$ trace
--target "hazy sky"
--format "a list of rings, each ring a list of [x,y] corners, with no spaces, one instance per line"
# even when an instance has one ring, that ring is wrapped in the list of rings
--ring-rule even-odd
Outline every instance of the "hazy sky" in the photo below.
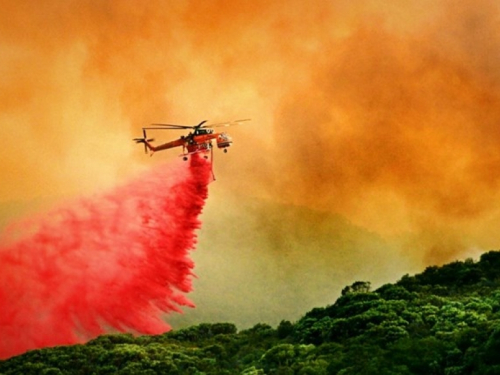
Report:
[[[291,318],[310,307],[333,302],[342,286],[364,278],[376,284],[395,280],[408,272],[500,247],[500,197],[497,190],[500,182],[500,7],[495,0],[459,0],[201,1],[24,1],[0,0],[0,128],[1,216],[4,221],[28,206],[109,189],[161,160],[176,159],[179,151],[168,151],[149,158],[130,140],[151,122],[194,124],[206,119],[214,122],[251,118],[251,123],[229,129],[235,143],[229,154],[215,154],[216,182],[212,184],[196,254],[197,288],[193,297],[198,313],[246,323],[292,311]],[[167,141],[181,134],[153,134],[158,141]]]

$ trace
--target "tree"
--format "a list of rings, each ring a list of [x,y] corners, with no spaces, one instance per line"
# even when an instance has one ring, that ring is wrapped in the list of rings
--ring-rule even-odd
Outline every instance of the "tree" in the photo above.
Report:
[[[265,353],[261,360],[262,365],[264,369],[267,373],[270,370],[274,370],[280,367],[289,367],[293,363],[296,358],[296,353],[294,345],[290,344],[279,344],[274,346]]]
[[[340,294],[345,295],[349,293],[366,293],[370,292],[371,287],[371,283],[367,281],[356,281],[351,285],[344,288]]]
[[[278,326],[277,329],[277,334],[279,339],[284,339],[292,335],[294,331],[294,327],[292,323],[290,321],[286,320],[282,320]]]

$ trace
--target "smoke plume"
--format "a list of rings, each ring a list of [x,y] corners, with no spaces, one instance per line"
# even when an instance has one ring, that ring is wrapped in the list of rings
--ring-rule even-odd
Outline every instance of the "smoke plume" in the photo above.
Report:
[[[163,314],[180,310],[180,306],[194,306],[184,295],[190,292],[193,264],[189,254],[196,244],[195,230],[202,224],[198,219],[207,196],[207,185],[211,176],[210,162],[193,156],[190,167],[161,165],[127,184],[100,196],[83,199],[53,211],[41,217],[13,225],[2,240],[6,242],[10,238],[11,244],[0,248],[0,262],[2,269],[0,276],[0,329],[1,335],[0,354],[2,358],[21,353],[29,349],[80,342],[103,333],[113,331],[158,334],[168,330],[169,326],[162,318]]]
[[[280,137],[279,152],[287,152],[289,157],[281,162],[288,178],[278,181],[278,187],[291,202],[341,213],[357,224],[386,235],[412,233],[412,240],[405,245],[422,255],[426,262],[439,263],[454,257],[463,249],[485,245],[496,246],[496,241],[481,235],[480,227],[495,216],[498,220],[500,149],[500,134],[498,127],[500,120],[500,70],[492,63],[498,56],[498,32],[499,8],[494,2],[484,1],[473,4],[467,1],[459,1],[434,12],[435,23],[428,24],[428,28],[399,32],[390,22],[395,20],[367,16],[342,39],[330,40],[306,81],[296,86],[280,104],[275,131]],[[293,182],[294,189],[284,189]]]

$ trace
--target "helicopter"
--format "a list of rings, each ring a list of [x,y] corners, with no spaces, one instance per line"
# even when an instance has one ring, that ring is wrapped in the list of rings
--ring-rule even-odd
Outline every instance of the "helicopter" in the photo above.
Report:
[[[216,140],[217,147],[227,153],[227,149],[233,142],[231,137],[226,132],[214,132],[213,128],[237,125],[251,119],[243,119],[230,122],[211,124],[207,124],[207,119],[194,126],[156,123],[151,124],[151,126],[142,128],[143,134],[143,138],[134,138],[135,143],[143,143],[145,152],[147,155],[149,150],[151,157],[155,152],[182,146],[183,151],[181,155],[184,160],[188,160],[188,156],[197,153],[202,153],[205,158],[208,158],[208,153],[213,153],[213,148],[212,141]],[[188,130],[192,130],[189,134],[172,141],[156,146],[151,145],[154,140],[147,137],[147,130]]]

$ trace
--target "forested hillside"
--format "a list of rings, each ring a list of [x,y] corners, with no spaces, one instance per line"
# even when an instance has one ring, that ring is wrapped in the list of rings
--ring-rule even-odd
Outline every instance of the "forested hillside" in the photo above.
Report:
[[[459,375],[464,374],[500,374],[500,252],[491,251],[482,255],[479,261],[458,261],[439,267],[428,267],[423,273],[413,276],[406,275],[395,284],[387,284],[371,292],[369,282],[359,281],[345,288],[333,305],[312,309],[296,322],[283,321],[275,328],[265,324],[259,324],[250,329],[238,332],[236,326],[230,323],[202,324],[156,336],[133,336],[128,334],[106,335],[91,341],[86,344],[37,350],[0,362],[0,374],[188,374],[395,374]]]

